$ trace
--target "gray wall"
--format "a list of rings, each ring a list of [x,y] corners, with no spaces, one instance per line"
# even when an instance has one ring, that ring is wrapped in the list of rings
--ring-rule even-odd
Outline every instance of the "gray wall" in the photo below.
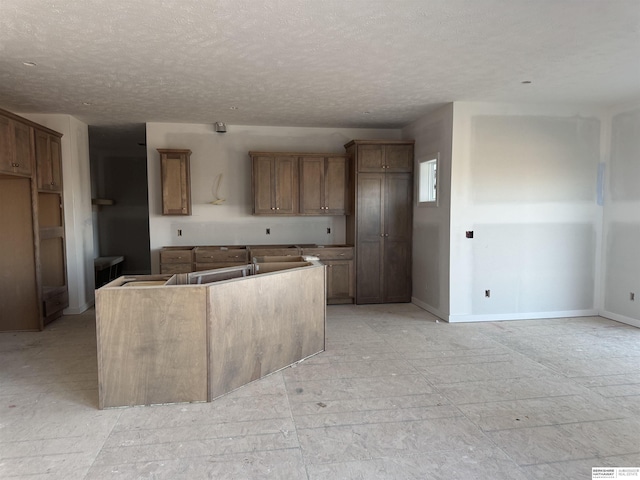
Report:
[[[453,104],[448,104],[429,114],[403,129],[403,138],[415,140],[415,181],[417,190],[418,167],[419,162],[435,154],[439,156],[437,191],[438,198],[437,205],[421,206],[415,203],[413,219],[413,302],[442,318],[449,318],[449,267],[451,175]]]
[[[610,158],[607,173],[605,204],[604,241],[604,259],[605,271],[603,291],[604,295],[604,315],[616,319],[640,326],[640,258],[639,247],[640,243],[640,106],[613,115],[611,122]],[[633,302],[630,297],[631,291],[637,295]]]

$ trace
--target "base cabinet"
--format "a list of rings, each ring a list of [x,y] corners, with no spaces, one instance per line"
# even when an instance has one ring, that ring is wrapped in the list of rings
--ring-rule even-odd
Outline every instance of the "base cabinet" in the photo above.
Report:
[[[350,246],[335,246],[324,248],[326,247],[303,248],[302,254],[318,257],[321,262],[326,266],[327,286],[327,304],[342,304],[354,302],[354,288],[355,284],[354,265],[354,249]]]

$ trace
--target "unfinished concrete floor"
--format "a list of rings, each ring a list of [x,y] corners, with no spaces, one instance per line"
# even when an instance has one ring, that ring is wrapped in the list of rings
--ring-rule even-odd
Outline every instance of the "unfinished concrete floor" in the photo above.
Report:
[[[94,312],[61,318],[41,333],[0,333],[0,479],[263,479],[492,479],[591,479],[591,466],[640,466],[640,330],[599,317],[448,325],[411,304],[328,307],[327,351],[302,363],[255,382],[213,402],[98,410]]]

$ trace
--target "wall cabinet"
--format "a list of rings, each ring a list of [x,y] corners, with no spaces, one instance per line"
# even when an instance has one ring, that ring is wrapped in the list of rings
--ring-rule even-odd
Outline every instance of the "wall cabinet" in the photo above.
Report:
[[[411,259],[413,177],[411,172],[395,173],[413,164],[413,142],[394,142],[385,144],[357,140],[345,145],[353,160],[353,175],[354,214],[347,218],[347,242],[354,242],[356,261],[356,303],[378,303],[409,302],[411,298]],[[407,154],[412,161],[406,159]]]
[[[317,153],[249,152],[252,160],[252,177],[253,211],[254,215],[345,215],[348,210],[348,197],[347,192],[348,178],[347,155]]]
[[[305,155],[300,158],[300,213],[310,215],[345,215],[347,211],[347,158],[343,156],[323,156],[319,155],[313,156]]]
[[[191,215],[191,197],[190,174],[190,159],[191,151],[183,149],[158,149],[161,161],[162,208],[162,215]]]
[[[0,331],[37,330],[62,315],[63,309],[68,306],[68,298],[65,245],[60,134],[9,112],[0,110],[0,226],[0,271],[5,272],[0,278]]]
[[[0,173],[5,173],[14,175],[31,176],[32,170],[32,127],[14,120],[0,114]]]
[[[352,142],[357,146],[357,164],[358,172],[396,173],[400,172],[409,173],[413,173],[413,143],[391,143],[380,141],[357,141]]]
[[[299,201],[298,156],[278,153],[250,152],[252,160],[252,184],[254,204],[252,213],[262,215],[294,215],[299,213]]]
[[[35,130],[35,151],[38,187],[39,191],[49,191],[62,192],[62,181],[61,148],[60,138],[44,131]]]

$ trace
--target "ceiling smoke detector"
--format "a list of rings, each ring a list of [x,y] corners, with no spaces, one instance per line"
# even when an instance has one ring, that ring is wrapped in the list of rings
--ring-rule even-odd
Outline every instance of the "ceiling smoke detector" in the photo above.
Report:
[[[226,133],[227,130],[224,122],[217,122],[214,124],[214,128],[215,132],[220,133]]]

